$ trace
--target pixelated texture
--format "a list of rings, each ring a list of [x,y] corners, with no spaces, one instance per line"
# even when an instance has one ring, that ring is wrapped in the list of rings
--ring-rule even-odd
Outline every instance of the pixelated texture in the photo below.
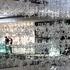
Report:
[[[39,51],[41,51],[41,53],[46,53],[46,51],[44,51],[47,47],[49,49],[53,48],[53,46],[54,46],[54,49],[57,50],[57,51],[54,52],[57,53],[57,51],[59,51],[59,52],[63,53],[65,48],[68,48],[69,45],[69,28],[70,28],[70,25],[68,23],[65,23],[64,21],[62,21],[60,23],[58,21],[55,22],[55,21],[47,21],[47,22],[37,22],[35,24],[36,25],[36,30],[35,30],[35,40],[36,40],[36,43],[40,43],[37,45],[37,49],[39,53]],[[39,46],[40,50],[38,50],[38,46]],[[52,45],[54,45],[52,46]],[[56,49],[55,48],[56,47]],[[43,48],[45,48],[43,49]],[[57,48],[59,48],[57,49]],[[58,49],[60,49],[58,50]],[[50,44],[51,44],[51,45]],[[60,51],[59,50],[60,50]]]
[[[5,40],[4,37],[7,36],[12,38],[13,42],[12,46],[13,50],[13,53],[16,53],[21,54],[19,53],[23,54],[21,53],[26,53],[26,51],[27,47],[29,51],[30,50],[29,48],[33,49],[31,48],[33,46],[29,45],[35,43],[35,37],[34,30],[33,26],[34,28],[34,23],[32,22],[19,22],[17,23],[9,23],[3,24],[5,23],[1,24],[0,25],[0,34],[1,32],[0,37],[0,44],[4,44],[5,41],[3,40]],[[33,50],[29,52],[32,52],[33,54],[33,51]],[[27,53],[29,53],[28,51]],[[3,47],[3,46],[2,45],[2,47]],[[26,49],[25,50],[25,48],[26,48]],[[20,50],[21,50],[21,51],[20,52]]]
[[[0,1],[0,18],[13,17],[24,17],[24,19],[34,19],[30,21],[26,21],[22,19],[23,21],[18,20],[18,22],[12,20],[11,22],[3,20],[4,23],[1,22],[0,27],[0,53],[1,51],[0,58],[0,70],[37,70],[35,69],[40,70],[70,70],[70,39],[70,19],[69,21],[70,15],[70,0],[12,0],[4,0]],[[13,53],[11,54],[3,54],[1,53],[6,51],[5,50],[3,43],[4,43],[4,37],[6,36],[10,36],[13,40],[13,44],[11,45]],[[15,23],[12,23],[13,22]]]
[[[36,17],[34,16],[40,17],[44,17],[51,16],[52,18],[56,17],[57,19],[57,17],[64,18],[69,18],[70,16],[70,8],[69,10],[70,6],[70,1],[68,0],[1,0],[0,3],[0,17],[16,16],[21,16],[21,15],[25,17],[34,17],[32,16]]]

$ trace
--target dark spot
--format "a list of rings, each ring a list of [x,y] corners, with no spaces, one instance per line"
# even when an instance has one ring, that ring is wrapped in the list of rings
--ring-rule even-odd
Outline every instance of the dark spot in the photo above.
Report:
[[[62,32],[65,33],[65,31]]]
[[[66,38],[69,39],[70,39],[70,37]]]
[[[38,26],[38,23],[35,23],[35,26]]]
[[[65,38],[63,35],[60,39],[60,40],[64,40]]]

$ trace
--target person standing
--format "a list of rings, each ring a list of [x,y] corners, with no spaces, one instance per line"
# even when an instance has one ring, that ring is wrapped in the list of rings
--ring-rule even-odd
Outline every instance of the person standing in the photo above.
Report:
[[[12,52],[12,46],[11,48],[13,41],[11,37],[9,37],[9,47],[11,54]]]
[[[5,46],[6,52],[8,55],[9,51],[8,53],[9,49],[11,54],[12,52],[12,47],[11,46],[13,41],[11,37],[9,37],[5,36]]]
[[[5,46],[6,54],[8,54],[8,52],[9,40],[7,36],[5,36]]]

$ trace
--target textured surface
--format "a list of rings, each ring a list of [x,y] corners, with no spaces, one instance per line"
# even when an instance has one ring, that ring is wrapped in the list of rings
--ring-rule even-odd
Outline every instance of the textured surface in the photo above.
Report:
[[[70,10],[69,9],[70,5],[70,1],[68,0],[33,0],[34,1],[34,3],[30,1],[33,1],[31,0],[28,1],[28,0],[11,1],[7,0],[0,0],[0,17],[15,16],[21,15],[25,17],[37,16],[40,17],[46,17],[48,15],[52,17],[61,17],[65,18],[66,17],[70,17]],[[40,3],[41,4],[38,3],[39,1]]]

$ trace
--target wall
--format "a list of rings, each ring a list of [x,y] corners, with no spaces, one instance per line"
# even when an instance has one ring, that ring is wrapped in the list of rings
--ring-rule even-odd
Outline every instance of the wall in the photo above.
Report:
[[[34,49],[32,44],[36,43],[35,42],[35,38],[34,29],[34,23],[31,21],[18,21],[17,23],[17,21],[13,23],[11,22],[4,23],[0,23],[0,44],[4,43],[4,39],[6,39],[3,37],[7,36],[12,38],[13,40],[12,49],[13,47],[12,51],[13,49],[13,53],[24,54],[24,53],[29,54],[30,53],[34,53]],[[29,48],[30,46],[30,50]]]

